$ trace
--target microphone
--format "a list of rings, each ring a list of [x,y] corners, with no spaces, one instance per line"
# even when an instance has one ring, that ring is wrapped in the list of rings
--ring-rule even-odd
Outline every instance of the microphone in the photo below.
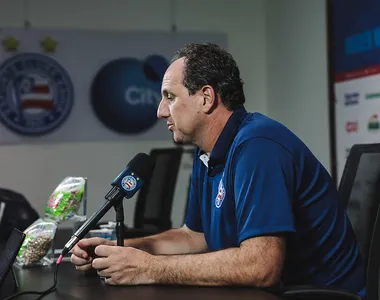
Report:
[[[151,178],[155,164],[155,159],[144,153],[138,153],[128,164],[126,168],[117,176],[111,184],[112,186],[111,190],[104,196],[106,200],[102,207],[96,212],[74,233],[69,241],[65,245],[60,256],[55,264],[59,264],[64,256],[75,246],[77,242],[85,236],[109,210],[111,207],[116,206],[125,198],[129,199],[141,188],[143,184]]]

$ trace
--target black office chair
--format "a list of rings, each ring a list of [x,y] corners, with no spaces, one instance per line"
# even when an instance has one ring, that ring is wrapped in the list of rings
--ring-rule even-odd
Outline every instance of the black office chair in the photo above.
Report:
[[[134,218],[134,224],[133,228],[126,228],[125,233],[125,238],[132,238],[150,235],[165,231],[172,228],[171,216],[173,199],[183,151],[183,147],[172,147],[174,148],[152,149],[149,154],[154,158],[156,162],[152,177],[143,186],[140,190],[137,196]]]
[[[378,300],[379,292],[378,293],[380,261],[380,223],[379,219],[380,197],[380,144],[357,144],[352,147],[348,156],[338,189],[342,199],[347,207],[347,212],[355,232],[359,244],[359,248],[366,265],[367,295],[366,300]],[[333,288],[317,287],[296,287],[283,288],[282,297],[288,299],[356,299],[363,299],[358,295]]]
[[[26,228],[39,218],[39,214],[37,212],[30,204],[26,198],[21,194],[15,191],[8,189],[4,188],[0,188],[0,245],[3,245],[8,239],[13,229],[16,228],[23,232]]]
[[[379,216],[380,212],[380,143],[372,144],[358,144],[353,146],[350,151],[345,167],[339,187],[339,192],[342,199],[347,207],[347,212],[357,237],[361,254],[365,262],[367,275],[367,300],[378,300],[379,294],[378,288],[379,284],[380,254],[380,220]]]

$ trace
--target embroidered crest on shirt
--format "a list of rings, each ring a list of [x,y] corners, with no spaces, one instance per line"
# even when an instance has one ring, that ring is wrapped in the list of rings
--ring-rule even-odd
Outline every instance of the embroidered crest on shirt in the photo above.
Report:
[[[226,194],[225,189],[223,183],[223,176],[222,179],[220,181],[218,188],[218,193],[215,199],[215,206],[218,208],[220,208],[222,204]]]

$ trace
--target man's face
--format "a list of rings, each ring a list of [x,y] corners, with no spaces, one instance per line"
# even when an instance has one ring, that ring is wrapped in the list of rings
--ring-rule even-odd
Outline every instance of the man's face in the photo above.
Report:
[[[203,100],[202,94],[198,93],[190,96],[187,88],[183,84],[183,70],[185,66],[184,58],[180,58],[172,63],[167,70],[163,78],[161,91],[162,97],[157,113],[158,118],[162,118],[167,119],[168,129],[173,132],[173,138],[176,143],[193,143],[200,128],[201,113],[200,106]]]

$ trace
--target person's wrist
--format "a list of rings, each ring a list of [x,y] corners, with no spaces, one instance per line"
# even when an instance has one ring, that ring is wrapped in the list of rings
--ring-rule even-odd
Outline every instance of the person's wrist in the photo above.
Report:
[[[142,243],[139,243],[131,239],[125,239],[124,242],[124,247],[130,247],[142,250],[143,250],[145,249],[141,249],[140,246],[141,246],[140,244]]]
[[[161,280],[161,278],[160,274],[162,274],[163,270],[163,265],[164,261],[162,256],[159,256],[148,254],[149,256],[148,264],[147,267],[148,275],[153,284],[159,284]]]

